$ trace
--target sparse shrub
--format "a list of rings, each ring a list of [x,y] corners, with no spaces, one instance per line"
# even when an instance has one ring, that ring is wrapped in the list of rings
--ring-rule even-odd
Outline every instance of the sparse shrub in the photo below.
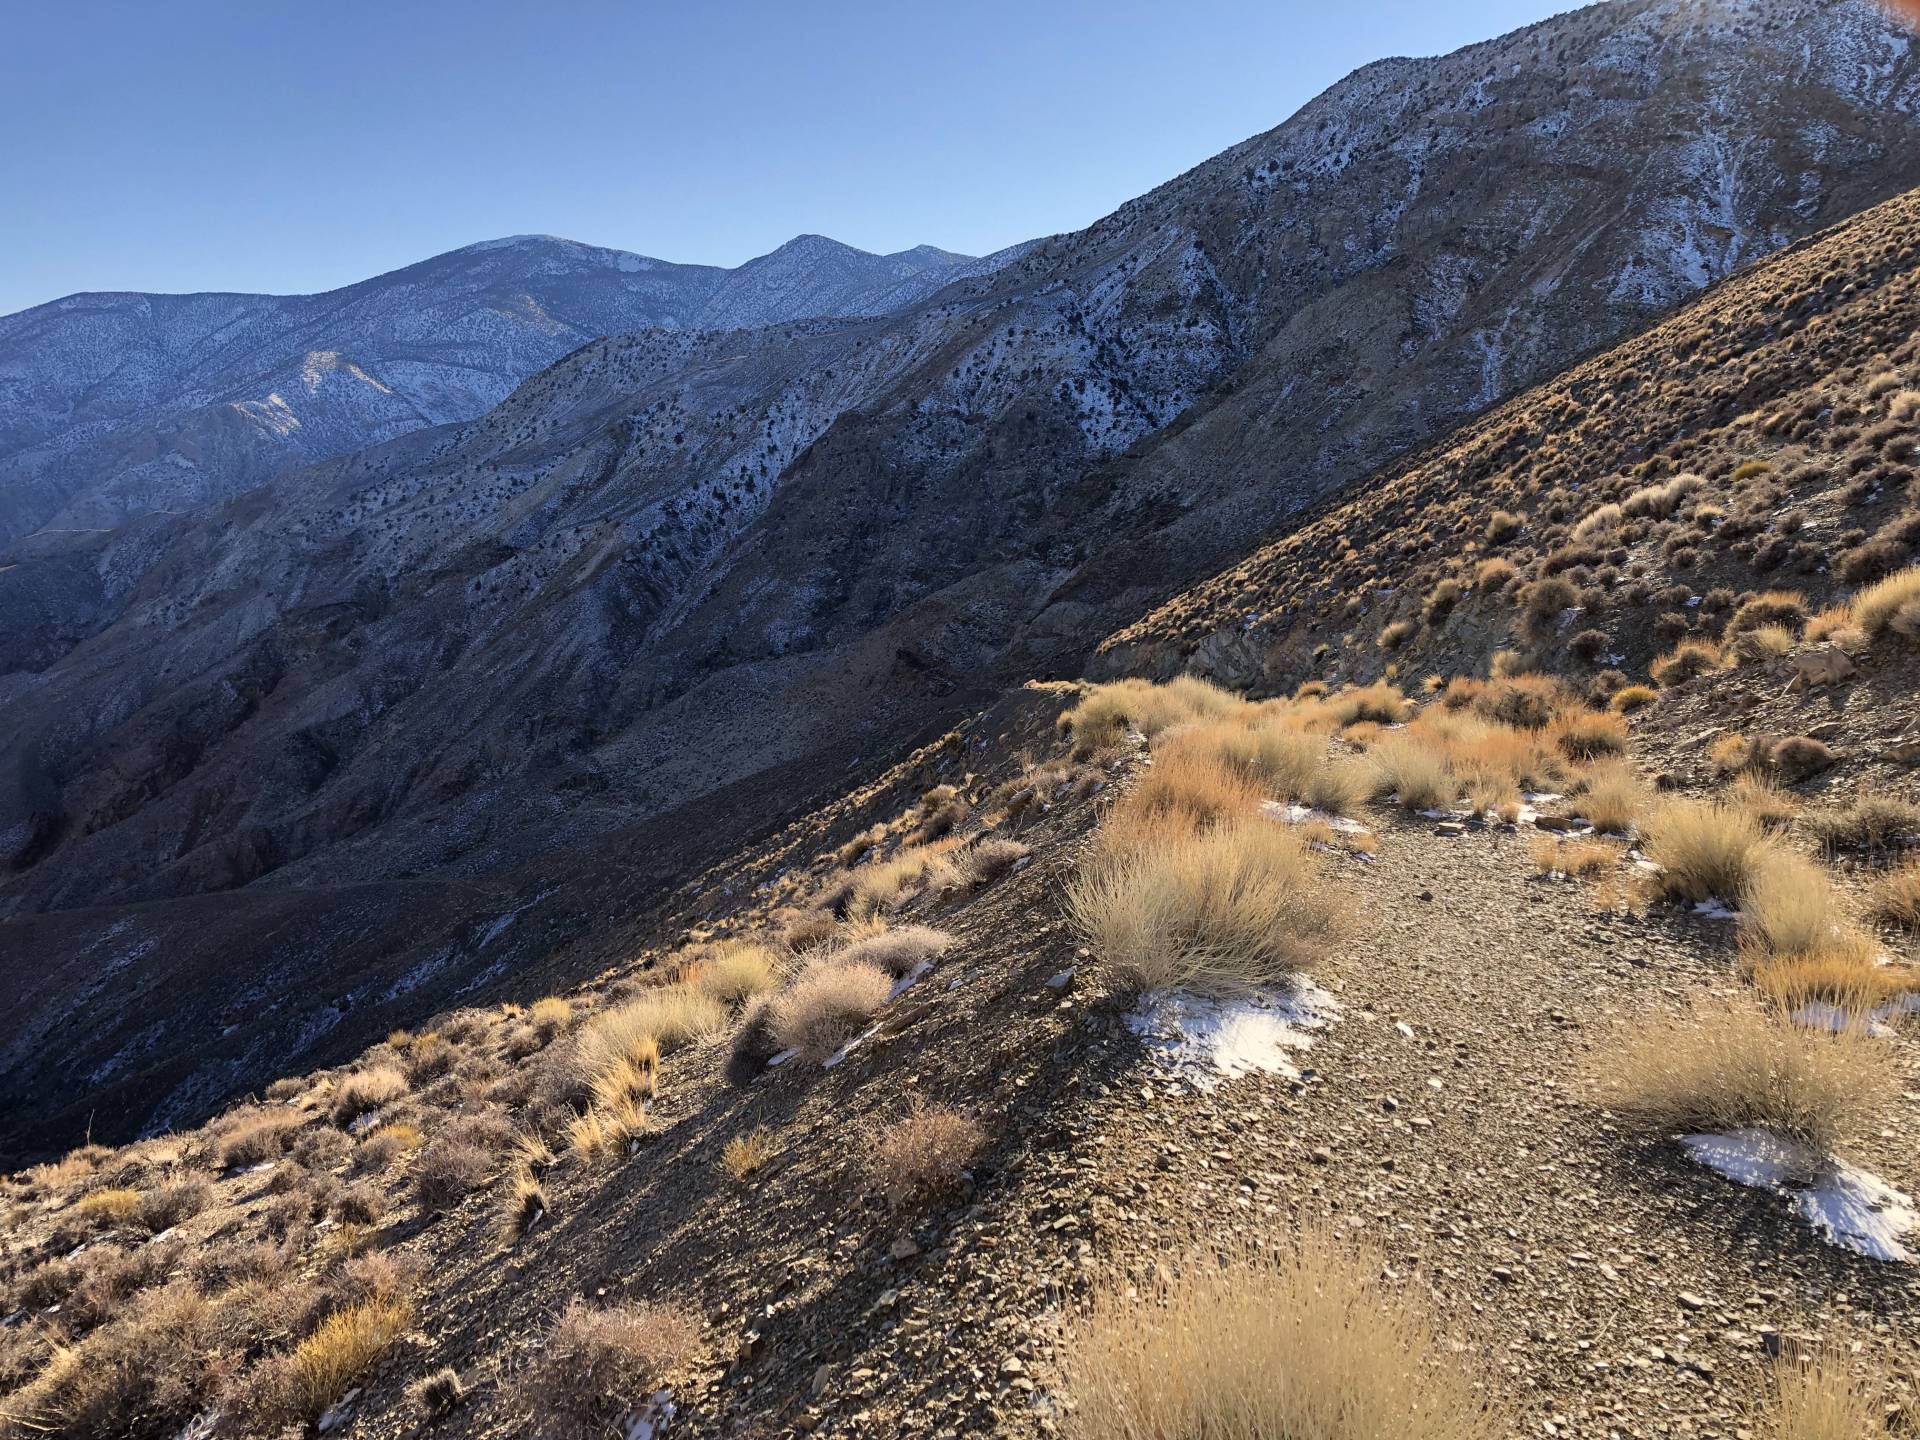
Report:
[[[261,1364],[250,1372],[238,1401],[260,1429],[255,1433],[268,1433],[290,1421],[315,1419],[342,1397],[355,1380],[362,1376],[402,1333],[411,1319],[411,1306],[399,1295],[388,1295],[359,1302],[330,1315],[288,1354]]]
[[[1872,903],[1873,914],[1879,920],[1907,931],[1920,931],[1920,860],[1911,860],[1883,878],[1875,888]]]
[[[1734,634],[1769,626],[1790,627],[1804,623],[1807,613],[1804,595],[1799,591],[1769,590],[1743,601],[1729,618],[1727,630]]]
[[[1326,881],[1302,842],[1281,825],[1247,817],[1199,834],[1171,833],[1152,845],[1128,845],[1098,853],[1069,887],[1068,909],[1097,954],[1125,984],[1142,989],[1175,986],[1227,994],[1281,981],[1324,953],[1348,929],[1350,908]]]
[[[1723,666],[1723,658],[1718,647],[1706,641],[1693,640],[1681,642],[1673,651],[1655,660],[1650,667],[1652,678],[1663,687],[1677,686]]]
[[[1777,786],[1769,776],[1749,773],[1740,776],[1733,787],[1732,796],[1735,803],[1769,831],[1782,829],[1791,823],[1800,811],[1797,803]]]
[[[1622,504],[1623,513],[1628,517],[1661,519],[1671,516],[1685,498],[1700,489],[1706,482],[1696,474],[1683,474],[1663,483],[1646,486],[1630,494]]]
[[[1630,684],[1617,689],[1608,703],[1616,713],[1629,714],[1651,703],[1658,698],[1658,692],[1649,686]]]
[[[1894,633],[1908,640],[1920,637],[1920,631],[1912,622],[1920,619],[1920,565],[1891,575],[1854,595],[1848,608],[1853,622],[1873,641],[1878,642]]]
[[[1737,660],[1750,663],[1771,660],[1787,654],[1793,647],[1793,634],[1786,627],[1778,625],[1764,625],[1741,633],[1735,637],[1730,652]]]
[[[1429,591],[1424,601],[1423,616],[1427,624],[1436,626],[1442,623],[1464,597],[1465,591],[1459,580],[1450,577],[1441,580]]]
[[[742,1021],[734,1035],[725,1072],[729,1083],[738,1086],[750,1084],[763,1070],[766,1062],[779,1052],[782,1046],[773,1029],[773,998],[766,994],[750,1002],[742,1014]]]
[[[1889,1413],[1884,1394],[1886,1380],[1877,1367],[1854,1360],[1838,1347],[1826,1346],[1807,1353],[1784,1354],[1771,1368],[1765,1403],[1754,1431],[1764,1440],[1871,1440],[1891,1435],[1886,1422]]]
[[[1509,561],[1496,556],[1482,561],[1475,571],[1474,588],[1479,594],[1488,595],[1502,590],[1517,577],[1517,568]]]
[[[428,1421],[436,1421],[446,1418],[465,1401],[467,1394],[466,1388],[458,1373],[452,1367],[444,1366],[408,1387],[409,1396]]]
[[[1418,631],[1418,624],[1411,620],[1401,620],[1390,623],[1379,632],[1377,643],[1382,650],[1395,650],[1413,637]]]
[[[700,1347],[700,1322],[691,1312],[674,1305],[643,1303],[593,1308],[576,1298],[548,1334],[523,1383],[523,1401],[555,1435],[572,1440],[594,1440],[620,1430],[622,1422],[696,1357]]]
[[[1694,901],[1735,898],[1741,894],[1756,863],[1768,847],[1762,827],[1747,811],[1728,803],[1674,799],[1661,806],[1651,817],[1647,857],[1662,869],[1653,882],[1656,891],[1669,897]]]
[[[1262,797],[1254,778],[1246,771],[1228,764],[1202,745],[1181,744],[1178,739],[1164,746],[1117,808],[1121,824],[1164,822],[1195,830],[1256,810]]]
[[[1374,768],[1373,792],[1379,796],[1394,795],[1405,809],[1425,811],[1451,806],[1460,788],[1447,763],[1446,757],[1438,748],[1410,735],[1389,737],[1368,754]]]
[[[1489,544],[1502,544],[1518,535],[1524,524],[1523,517],[1503,509],[1496,509],[1491,515],[1483,532],[1484,541]]]
[[[603,1158],[611,1159],[623,1153],[639,1138],[651,1132],[653,1126],[643,1109],[631,1098],[591,1106],[585,1113],[572,1116],[565,1125],[569,1150],[584,1163],[591,1164]]]
[[[1860,851],[1875,855],[1920,845],[1920,805],[1890,795],[1862,795],[1845,807],[1820,811],[1808,817],[1808,829],[1829,852]]]
[[[454,1208],[470,1193],[485,1182],[491,1169],[491,1158],[485,1150],[471,1143],[444,1139],[435,1141],[422,1150],[416,1160],[413,1176],[414,1195],[422,1210],[428,1213],[439,1213]]]
[[[1224,1259],[1212,1250],[1192,1252],[1161,1273],[1147,1300],[1116,1290],[1097,1296],[1088,1317],[1066,1338],[1061,1363],[1072,1404],[1061,1417],[1068,1440],[1213,1440],[1296,1437],[1302,1440],[1474,1440],[1509,1428],[1413,1299],[1382,1289],[1379,1263],[1364,1252],[1342,1247],[1323,1229],[1309,1229],[1289,1251],[1243,1249]]]
[[[686,984],[650,987],[634,999],[593,1016],[578,1032],[579,1062],[590,1077],[620,1060],[646,1054],[650,1049],[666,1054],[681,1046],[724,1030],[731,1015],[725,1003]]]
[[[892,986],[886,971],[870,965],[837,963],[832,958],[810,962],[790,986],[773,999],[768,1019],[773,1033],[783,1048],[795,1049],[803,1058],[816,1063],[827,1059],[857,1033],[868,1017],[886,1001]]]
[[[177,1181],[162,1187],[140,1193],[136,1217],[139,1224],[150,1233],[159,1234],[198,1214],[210,1201],[213,1189],[206,1181],[196,1178]]]
[[[1830,1033],[1803,1029],[1774,1017],[1750,1000],[1701,1000],[1685,1015],[1652,1015],[1632,1022],[1598,1058],[1600,1089],[1611,1107],[1664,1129],[1713,1133],[1762,1127],[1825,1151],[1852,1125],[1887,1102],[1896,1082],[1892,1059],[1885,1048],[1855,1032]]]
[[[688,981],[698,992],[726,1004],[741,1004],[753,996],[776,988],[779,977],[779,966],[773,952],[763,945],[751,943],[731,943],[717,948],[715,953],[701,961],[690,974]]]
[[[954,936],[921,924],[878,932],[852,942],[833,957],[836,963],[874,966],[897,978],[905,976],[921,963],[938,957],[954,944]]]
[[[1590,628],[1578,632],[1571,637],[1568,643],[1568,652],[1583,663],[1591,664],[1608,651],[1611,643],[1606,631]]]
[[[447,1073],[453,1068],[456,1058],[455,1048],[446,1038],[434,1031],[412,1037],[407,1043],[401,1057],[409,1082],[414,1085],[420,1085]]]
[[[736,1181],[743,1181],[763,1167],[771,1157],[773,1146],[773,1133],[763,1124],[742,1135],[732,1137],[723,1149],[720,1162],[722,1169]]]
[[[1380,681],[1368,685],[1347,688],[1324,699],[1325,712],[1336,726],[1344,726],[1363,721],[1369,721],[1385,725],[1405,722],[1412,713],[1412,706],[1403,693],[1393,685]]]
[[[535,1002],[529,1009],[528,1020],[536,1033],[549,1042],[570,1025],[573,1018],[573,1007],[569,1001],[559,996],[547,996]]]
[[[1742,932],[1748,942],[1780,954],[1811,953],[1833,942],[1842,922],[1831,885],[1820,866],[1791,850],[1768,846],[1755,856],[1739,894]]]
[[[797,954],[830,942],[838,932],[838,920],[824,908],[799,913],[787,926],[783,933],[784,942],[790,950]]]
[[[985,1138],[980,1126],[972,1119],[948,1107],[927,1104],[916,1096],[907,1115],[887,1128],[875,1141],[870,1152],[869,1171],[875,1185],[892,1210],[935,1199],[957,1188]]]
[[[1592,759],[1598,756],[1625,752],[1627,739],[1627,724],[1623,717],[1612,713],[1581,710],[1564,713],[1552,723],[1548,730],[1549,739],[1568,757],[1574,759]]]
[[[975,888],[996,882],[1011,872],[1029,853],[1029,847],[1017,841],[998,837],[987,837],[955,852],[951,858],[956,882],[961,888]]]
[[[1523,604],[1529,621],[1538,627],[1579,603],[1580,595],[1578,589],[1566,578],[1555,575],[1545,577],[1528,586],[1523,597]]]
[[[1079,704],[1059,717],[1061,730],[1071,733],[1078,748],[1098,750],[1119,742],[1130,725],[1149,738],[1172,726],[1197,720],[1223,718],[1237,711],[1244,702],[1229,692],[1196,677],[1182,675],[1162,686],[1136,679],[1127,679],[1095,687]]]
[[[131,1225],[138,1221],[142,1207],[141,1195],[131,1188],[114,1187],[100,1189],[82,1196],[64,1213],[85,1230]]]
[[[406,1076],[396,1066],[381,1066],[350,1073],[339,1082],[333,1097],[332,1112],[335,1123],[343,1126],[397,1099],[409,1091]]]
[[[216,1164],[222,1169],[237,1169],[265,1163],[283,1154],[302,1128],[300,1116],[289,1112],[244,1110],[227,1117],[215,1131],[213,1152]]]
[[[1535,834],[1529,845],[1529,858],[1541,874],[1557,873],[1575,877],[1591,876],[1614,868],[1625,853],[1624,847],[1616,843],[1595,839],[1559,839],[1549,833]]]
[[[335,1219],[346,1225],[371,1225],[377,1223],[384,1213],[386,1201],[383,1192],[371,1185],[362,1183],[344,1187],[334,1196],[332,1208]]]
[[[419,1148],[424,1142],[424,1135],[416,1125],[404,1122],[391,1122],[380,1126],[366,1134],[355,1151],[352,1167],[356,1174],[383,1172],[394,1160]]]
[[[1584,791],[1579,803],[1580,812],[1597,831],[1624,835],[1632,829],[1649,803],[1649,797],[1637,774],[1629,764],[1618,760],[1594,765],[1586,772]]]

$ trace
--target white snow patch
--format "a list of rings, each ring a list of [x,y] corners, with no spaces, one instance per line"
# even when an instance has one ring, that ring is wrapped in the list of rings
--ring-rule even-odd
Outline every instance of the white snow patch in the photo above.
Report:
[[[1909,1263],[1915,1258],[1903,1241],[1920,1222],[1910,1198],[1867,1171],[1760,1128],[1720,1134],[1685,1135],[1682,1142],[1696,1161],[1741,1184],[1786,1195],[1797,1213],[1833,1244],[1874,1259]]]
[[[1313,1033],[1338,1015],[1338,1003],[1331,994],[1305,981],[1289,990],[1259,992],[1243,998],[1221,999],[1179,990],[1149,991],[1126,1017],[1127,1026],[1146,1041],[1162,1071],[1208,1091],[1221,1081],[1257,1071],[1298,1076],[1290,1053],[1311,1046]]]
[[[1694,913],[1708,919],[1723,920],[1737,920],[1740,913],[1717,898],[1713,898],[1695,903],[1692,908]]]
[[[650,1396],[643,1406],[629,1417],[624,1425],[625,1440],[651,1440],[663,1433],[678,1411],[670,1389],[661,1389]]]
[[[1261,806],[1263,814],[1290,824],[1321,823],[1337,833],[1365,835],[1371,833],[1363,825],[1352,819],[1297,804],[1266,800]]]

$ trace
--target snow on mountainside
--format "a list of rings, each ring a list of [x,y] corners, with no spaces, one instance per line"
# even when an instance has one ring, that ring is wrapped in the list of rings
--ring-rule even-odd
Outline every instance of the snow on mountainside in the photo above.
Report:
[[[879,314],[921,298],[978,262],[928,246],[878,256],[817,236],[805,236],[737,269],[676,264],[546,236],[517,236],[473,245],[342,289],[311,296],[78,294],[0,320],[0,543],[46,528],[104,528],[146,512],[186,510],[245,490],[289,464],[315,461],[433,425],[468,419],[496,405],[522,380],[590,339],[645,328],[753,327],[816,316]]]

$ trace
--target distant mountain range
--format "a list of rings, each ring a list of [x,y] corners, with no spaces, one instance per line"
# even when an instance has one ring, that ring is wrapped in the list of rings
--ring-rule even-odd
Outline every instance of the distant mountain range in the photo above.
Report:
[[[82,293],[0,319],[0,544],[44,528],[102,528],[148,512],[188,510],[242,492],[292,463],[310,463],[430,426],[472,418],[499,403],[521,382],[590,339],[649,328],[758,327],[809,317],[883,315],[995,263],[924,246],[890,255],[873,255],[819,235],[804,235],[737,268],[677,264],[547,236],[521,236],[475,244],[366,281],[317,295]]]

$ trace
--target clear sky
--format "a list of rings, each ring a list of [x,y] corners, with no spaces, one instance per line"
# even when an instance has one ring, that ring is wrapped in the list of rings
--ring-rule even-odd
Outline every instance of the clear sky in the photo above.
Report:
[[[543,232],[681,261],[736,264],[809,230],[877,251],[928,243],[974,253],[1081,225],[1235,142],[1271,127],[1353,67],[1386,55],[1439,53],[1569,8],[1567,0],[1386,0],[1330,5],[1281,0],[924,3],[787,0],[783,3],[617,3],[613,0],[118,0],[0,0],[0,314],[83,289],[310,291],[346,283],[480,239]]]

